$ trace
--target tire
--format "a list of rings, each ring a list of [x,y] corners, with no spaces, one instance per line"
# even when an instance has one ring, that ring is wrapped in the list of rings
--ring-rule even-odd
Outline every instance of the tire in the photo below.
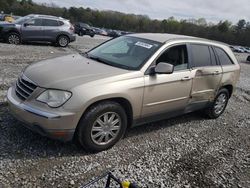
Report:
[[[15,44],[16,45],[21,44],[21,38],[19,34],[15,32],[12,32],[8,34],[6,40],[9,44]]]
[[[109,149],[119,141],[124,135],[126,131],[127,127],[127,117],[125,111],[120,104],[112,101],[106,101],[97,104],[91,107],[81,119],[78,125],[77,134],[78,140],[83,148],[88,151],[93,152],[98,152]],[[107,116],[106,121],[104,120]]]
[[[229,91],[227,89],[223,88],[221,89],[220,89],[213,102],[205,111],[205,113],[208,117],[208,118],[212,119],[216,119],[223,114],[225,110],[229,100]]]
[[[69,43],[69,39],[68,36],[64,35],[62,35],[58,37],[57,41],[57,45],[61,47],[67,47]]]

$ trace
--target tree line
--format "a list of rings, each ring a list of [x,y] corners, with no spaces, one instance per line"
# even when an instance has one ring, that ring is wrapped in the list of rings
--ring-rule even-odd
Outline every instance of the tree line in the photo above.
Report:
[[[227,20],[223,20],[216,24],[207,22],[204,18],[196,19],[187,19],[177,20],[173,17],[162,20],[151,19],[146,15],[127,14],[115,11],[101,11],[93,9],[80,7],[80,8],[73,7],[67,8],[61,8],[53,4],[37,4],[30,0],[1,0],[0,7],[0,11],[7,13],[12,13],[15,15],[24,16],[30,14],[45,14],[63,17],[63,18],[70,19],[72,23],[80,21],[80,22],[84,22],[94,26],[134,32],[149,32],[168,33],[188,35],[210,39],[219,41],[234,45],[250,46],[250,23],[243,19],[240,20],[235,24]]]

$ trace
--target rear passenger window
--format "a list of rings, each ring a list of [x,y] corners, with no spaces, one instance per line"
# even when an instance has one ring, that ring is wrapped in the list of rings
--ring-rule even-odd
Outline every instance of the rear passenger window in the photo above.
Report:
[[[219,48],[215,47],[215,50],[217,54],[221,65],[231,65],[234,63],[232,61],[226,53],[225,51]]]
[[[58,21],[49,19],[43,19],[43,26],[58,26]]]
[[[200,67],[209,66],[213,65],[211,63],[211,57],[209,49],[209,46],[203,45],[201,45],[191,44],[192,54],[192,63],[193,67]]]

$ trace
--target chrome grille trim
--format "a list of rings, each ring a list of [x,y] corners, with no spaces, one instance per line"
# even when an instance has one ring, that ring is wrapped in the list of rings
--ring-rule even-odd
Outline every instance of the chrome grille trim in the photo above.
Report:
[[[16,87],[15,92],[16,90],[16,95],[17,95],[19,99],[24,100],[25,100],[29,97],[30,97],[33,92],[37,87],[35,84],[26,77],[23,75],[19,78],[18,79],[16,83]]]

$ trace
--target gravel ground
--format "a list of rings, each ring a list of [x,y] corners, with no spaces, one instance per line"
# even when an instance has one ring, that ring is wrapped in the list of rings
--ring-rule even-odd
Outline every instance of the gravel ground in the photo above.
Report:
[[[202,114],[194,113],[171,119],[145,125],[131,129],[119,143],[110,150],[94,154],[87,153],[71,143],[63,143],[43,137],[26,129],[16,120],[11,116],[4,101],[7,88],[11,85],[23,68],[32,62],[76,52],[80,49],[84,51],[108,39],[103,37],[96,37],[92,39],[88,37],[83,37],[78,39],[67,48],[56,48],[52,46],[35,44],[15,46],[0,43],[0,152],[0,187],[78,187],[87,182],[92,178],[99,175],[108,170],[113,170],[115,175],[122,179],[127,179],[137,182],[142,187],[239,187],[250,187],[250,90],[250,64],[241,63],[241,75],[236,92],[231,99],[225,114],[216,120],[208,120],[202,117]],[[246,54],[237,54],[237,58],[243,62],[246,58]],[[100,187],[99,184],[92,187]]]

